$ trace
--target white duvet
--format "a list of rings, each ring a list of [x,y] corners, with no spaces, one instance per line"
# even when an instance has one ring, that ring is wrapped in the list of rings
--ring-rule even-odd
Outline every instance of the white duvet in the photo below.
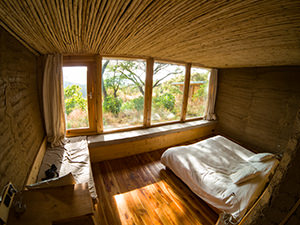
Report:
[[[201,198],[214,207],[224,212],[231,214],[236,219],[240,219],[252,205],[261,193],[273,172],[278,164],[278,160],[274,158],[263,162],[251,162],[247,159],[255,154],[248,150],[222,136],[216,136],[191,145],[175,147],[170,148],[164,152],[161,158],[161,162],[167,167],[171,169],[182,181],[188,185],[191,190]],[[235,184],[229,176],[247,166],[254,166],[260,173],[256,177],[240,184]]]

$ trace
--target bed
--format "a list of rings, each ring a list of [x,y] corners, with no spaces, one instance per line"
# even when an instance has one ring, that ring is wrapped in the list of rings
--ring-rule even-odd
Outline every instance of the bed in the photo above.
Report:
[[[231,215],[235,220],[239,221],[244,215],[249,207],[251,207],[264,189],[279,162],[273,154],[267,153],[256,154],[222,136],[218,135],[196,143],[191,145],[174,147],[170,148],[164,152],[161,158],[161,162],[168,168],[172,170],[192,191],[202,199],[221,212]]]

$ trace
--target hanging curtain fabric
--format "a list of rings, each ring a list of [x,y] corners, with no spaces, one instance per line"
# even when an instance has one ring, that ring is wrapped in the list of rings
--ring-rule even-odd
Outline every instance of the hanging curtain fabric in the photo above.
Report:
[[[217,69],[212,69],[211,71],[209,83],[208,95],[207,104],[204,116],[204,119],[209,120],[216,120],[215,108],[215,104],[217,91],[217,77],[218,77],[217,73],[218,73]]]
[[[62,65],[62,55],[58,54],[53,55],[47,55],[45,65],[43,83],[43,104],[45,125],[48,142],[50,142],[52,147],[57,146],[64,144],[65,134],[66,131],[65,126],[64,108],[63,93],[63,88]]]

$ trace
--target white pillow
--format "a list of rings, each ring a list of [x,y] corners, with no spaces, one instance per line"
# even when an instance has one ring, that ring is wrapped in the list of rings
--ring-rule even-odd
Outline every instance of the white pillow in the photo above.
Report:
[[[236,184],[240,184],[244,182],[248,181],[254,178],[260,174],[261,172],[262,171],[258,171],[256,168],[249,164],[245,165],[245,166],[234,173],[230,175],[231,180]]]
[[[256,154],[248,158],[248,161],[251,162],[261,162],[269,160],[275,158],[275,155],[270,153],[260,153]]]

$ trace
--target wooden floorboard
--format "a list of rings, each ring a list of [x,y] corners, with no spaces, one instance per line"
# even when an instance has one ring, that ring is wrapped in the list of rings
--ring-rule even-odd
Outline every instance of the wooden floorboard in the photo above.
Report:
[[[164,165],[160,161],[160,157],[164,150],[160,150],[115,160],[105,161],[93,164],[93,172],[99,199],[98,209],[100,218],[100,225],[113,225],[168,224],[184,225],[188,224],[197,225],[206,225],[215,224],[218,216],[207,204],[198,197],[178,178],[169,170],[166,170]]]

